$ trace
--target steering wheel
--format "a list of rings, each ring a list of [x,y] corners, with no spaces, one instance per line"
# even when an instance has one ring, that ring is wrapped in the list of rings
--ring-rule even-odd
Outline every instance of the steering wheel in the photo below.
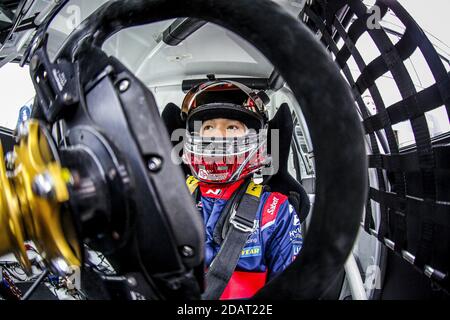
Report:
[[[272,280],[255,295],[255,299],[319,299],[342,268],[351,250],[358,231],[367,193],[367,164],[363,130],[357,114],[351,92],[328,53],[311,31],[277,4],[268,0],[252,1],[202,0],[177,1],[173,0],[133,0],[124,2],[118,1],[105,4],[81,24],[66,42],[58,57],[73,61],[82,55],[85,48],[94,47],[100,48],[106,39],[116,32],[126,28],[179,17],[198,18],[221,26],[244,38],[259,50],[279,72],[296,97],[308,126],[314,148],[316,172],[316,198],[309,229],[299,256],[286,270]]]

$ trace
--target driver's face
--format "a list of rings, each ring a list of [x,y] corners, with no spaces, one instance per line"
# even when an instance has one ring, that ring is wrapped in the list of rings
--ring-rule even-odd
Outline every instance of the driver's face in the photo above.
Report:
[[[222,118],[217,118],[215,119],[207,120],[203,122],[200,131],[200,136],[205,137],[240,137],[246,134],[247,128],[241,121]]]

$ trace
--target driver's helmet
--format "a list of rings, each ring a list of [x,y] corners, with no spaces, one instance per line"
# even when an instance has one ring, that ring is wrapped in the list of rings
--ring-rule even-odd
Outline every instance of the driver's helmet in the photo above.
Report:
[[[230,183],[244,178],[258,171],[270,162],[267,152],[267,131],[268,121],[266,107],[269,99],[264,91],[257,92],[238,82],[225,80],[213,80],[194,86],[185,96],[182,106],[182,117],[186,120],[187,138],[184,145],[183,160],[190,168],[192,173],[198,180],[208,183]],[[200,129],[203,121],[216,118],[223,118],[241,121],[247,128],[245,135],[238,137],[200,137]]]

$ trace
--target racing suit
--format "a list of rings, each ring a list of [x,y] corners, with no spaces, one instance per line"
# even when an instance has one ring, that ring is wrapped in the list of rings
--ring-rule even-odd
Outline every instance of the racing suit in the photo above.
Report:
[[[255,294],[265,283],[287,267],[296,257],[302,246],[302,236],[300,220],[294,208],[290,205],[286,196],[275,192],[263,192],[260,199],[260,203],[256,215],[256,229],[249,237],[243,249],[234,272],[220,299],[235,299],[248,298]],[[228,200],[244,181],[243,180],[221,187],[200,182],[199,187],[200,196],[197,205],[203,216],[206,234],[205,257],[206,268],[210,265],[220,249],[220,245],[214,241],[214,229]]]

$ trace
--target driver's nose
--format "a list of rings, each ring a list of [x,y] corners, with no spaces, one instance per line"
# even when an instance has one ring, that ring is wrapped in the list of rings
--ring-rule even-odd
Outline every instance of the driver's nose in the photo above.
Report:
[[[223,138],[226,136],[226,127],[224,126],[218,125],[220,126],[216,127],[214,134],[214,137]]]

